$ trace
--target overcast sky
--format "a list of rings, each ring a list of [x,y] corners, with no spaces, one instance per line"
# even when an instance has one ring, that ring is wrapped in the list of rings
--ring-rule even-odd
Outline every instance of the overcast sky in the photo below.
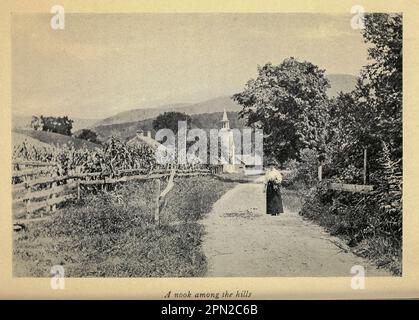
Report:
[[[292,56],[300,60],[307,60],[326,70],[328,74],[340,73],[358,75],[361,67],[366,64],[366,48],[359,30],[353,30],[350,25],[350,15],[271,14],[73,14],[66,14],[65,30],[53,30],[50,26],[51,15],[13,15],[12,32],[12,57],[13,113],[23,115],[42,114],[53,115],[67,115],[84,118],[101,118],[134,108],[155,106],[160,104],[201,101],[222,95],[230,95],[240,91],[248,79],[256,76],[256,66],[270,62],[278,65],[284,58]]]

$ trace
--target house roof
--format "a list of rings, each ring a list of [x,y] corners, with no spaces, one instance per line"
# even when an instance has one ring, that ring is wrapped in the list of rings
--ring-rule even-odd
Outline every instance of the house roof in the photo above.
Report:
[[[159,146],[165,147],[154,139],[150,137],[143,135],[141,135],[137,134],[136,136],[131,139],[127,142],[128,145],[143,144],[145,144],[149,146],[153,149],[155,150],[155,149],[159,148]]]

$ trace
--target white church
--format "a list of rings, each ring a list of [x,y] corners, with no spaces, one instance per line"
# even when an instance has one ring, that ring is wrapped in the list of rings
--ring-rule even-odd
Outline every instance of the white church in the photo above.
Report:
[[[223,166],[223,173],[229,173],[248,172],[252,171],[256,172],[262,170],[262,164],[260,156],[259,161],[255,161],[255,157],[251,155],[236,154],[236,149],[233,131],[230,127],[230,121],[228,118],[226,110],[224,108],[223,118],[222,116],[221,124],[220,135],[222,143],[223,149],[222,147],[221,157],[220,161]]]

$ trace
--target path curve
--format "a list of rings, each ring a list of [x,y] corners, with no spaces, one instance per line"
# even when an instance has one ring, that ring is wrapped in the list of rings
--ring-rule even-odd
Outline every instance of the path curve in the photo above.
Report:
[[[208,261],[208,269],[207,276],[228,277],[240,276],[245,277],[300,276],[353,276],[350,272],[352,266],[361,265],[365,268],[366,276],[390,276],[389,272],[377,268],[368,261],[357,256],[350,252],[348,247],[339,239],[331,236],[320,226],[304,219],[297,213],[288,210],[287,203],[283,203],[285,212],[278,216],[271,216],[266,214],[265,196],[260,178],[253,183],[240,184],[227,192],[215,203],[211,212],[206,215],[202,222],[206,230],[203,245],[203,249]]]

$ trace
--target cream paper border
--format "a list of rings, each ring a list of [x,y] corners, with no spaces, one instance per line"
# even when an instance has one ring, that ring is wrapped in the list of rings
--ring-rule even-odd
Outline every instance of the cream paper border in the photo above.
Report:
[[[21,298],[28,299],[93,299],[161,299],[168,291],[219,292],[226,290],[249,290],[252,294],[251,299],[299,299],[386,298],[419,298],[419,213],[416,206],[418,200],[419,182],[419,161],[415,160],[416,147],[419,136],[419,102],[417,86],[419,82],[419,65],[417,61],[419,45],[419,1],[397,0],[358,0],[354,1],[338,0],[210,0],[113,0],[56,0],[52,1],[8,0],[0,4],[0,120],[0,209],[0,298],[9,299]],[[404,137],[404,178],[403,225],[404,229],[403,246],[403,276],[387,278],[366,278],[366,290],[351,290],[350,278],[327,277],[273,278],[75,278],[65,279],[65,290],[51,290],[49,278],[12,278],[12,253],[11,188],[10,184],[11,166],[11,33],[11,12],[29,13],[36,12],[49,13],[52,6],[58,4],[64,6],[67,13],[178,12],[297,12],[324,13],[350,13],[350,8],[354,5],[361,5],[369,12],[403,12],[404,44],[404,96],[403,115]]]

